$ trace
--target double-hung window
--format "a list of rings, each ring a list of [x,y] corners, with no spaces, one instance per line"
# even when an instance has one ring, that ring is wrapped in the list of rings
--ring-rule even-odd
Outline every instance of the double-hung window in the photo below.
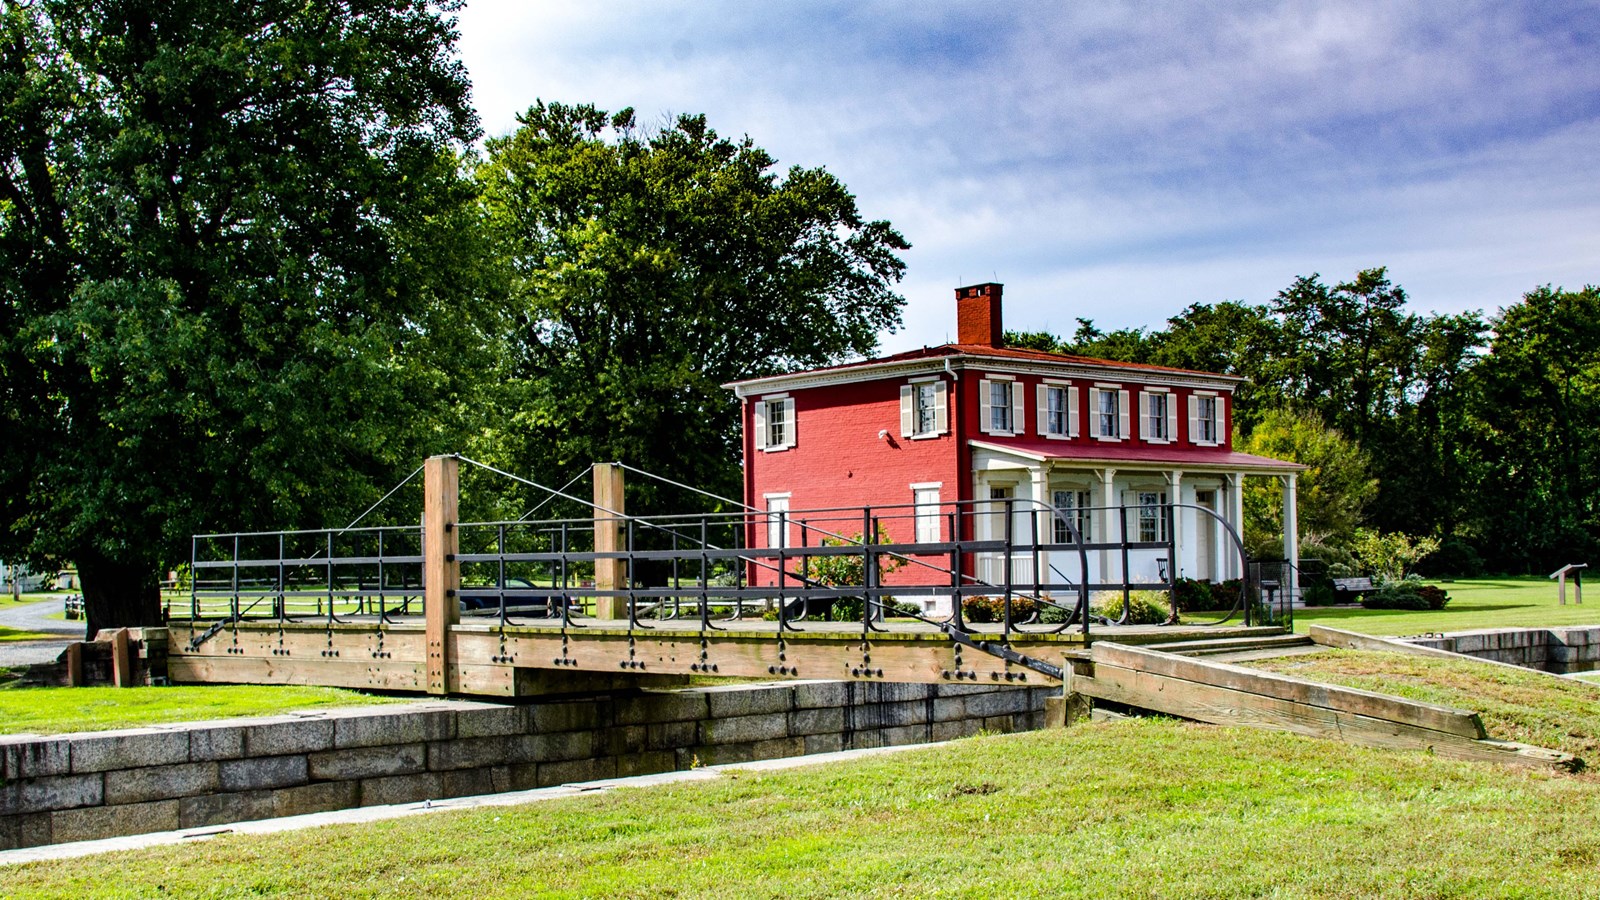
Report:
[[[1189,397],[1190,441],[1199,446],[1214,446],[1224,443],[1222,430],[1225,421],[1223,397],[1213,394],[1196,393]]]
[[[1165,390],[1154,389],[1147,391],[1141,391],[1139,397],[1142,438],[1148,443],[1168,443],[1173,440],[1177,422],[1176,409],[1172,402],[1171,395]]]
[[[924,438],[935,437],[948,431],[947,393],[947,382],[937,378],[925,378],[900,386],[901,437]]]
[[[1046,381],[1038,386],[1036,396],[1038,418],[1037,427],[1039,435],[1050,438],[1061,439],[1078,437],[1079,431],[1079,418],[1077,388],[1069,384]]]
[[[1114,385],[1101,385],[1093,388],[1094,404],[1092,423],[1093,435],[1096,439],[1106,441],[1119,441],[1128,439],[1130,428],[1129,392]]]
[[[1021,433],[1023,420],[1023,393],[1019,384],[1012,378],[992,377],[979,380],[980,432],[993,435],[1013,435]]]
[[[796,445],[796,424],[794,399],[785,395],[760,398],[756,403],[754,416],[757,448],[766,451],[774,451],[787,449]]]
[[[1138,515],[1138,541],[1149,543],[1162,542],[1167,540],[1167,496],[1165,492],[1153,491],[1138,491],[1137,495]]]
[[[1076,528],[1083,541],[1092,541],[1092,517],[1089,506],[1089,495],[1087,491],[1073,490],[1053,490],[1052,495],[1052,530],[1053,542],[1057,544],[1075,543],[1067,523]]]

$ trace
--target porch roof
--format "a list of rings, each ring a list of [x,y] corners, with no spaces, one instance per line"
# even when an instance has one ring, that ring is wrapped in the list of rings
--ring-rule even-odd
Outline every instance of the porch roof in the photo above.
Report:
[[[1016,456],[1034,461],[1061,462],[1079,466],[1133,467],[1147,469],[1268,473],[1303,472],[1307,467],[1301,464],[1238,452],[1200,449],[1177,449],[1167,446],[1092,442],[1091,446],[1083,443],[1039,439],[1001,442],[969,440],[970,447]]]

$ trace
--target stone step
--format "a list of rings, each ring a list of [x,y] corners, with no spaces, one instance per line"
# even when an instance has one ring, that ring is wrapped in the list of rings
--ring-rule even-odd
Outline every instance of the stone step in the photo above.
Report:
[[[1261,649],[1304,646],[1312,643],[1306,635],[1283,634],[1279,635],[1183,641],[1162,644],[1150,645],[1148,649],[1188,656],[1198,656]]]

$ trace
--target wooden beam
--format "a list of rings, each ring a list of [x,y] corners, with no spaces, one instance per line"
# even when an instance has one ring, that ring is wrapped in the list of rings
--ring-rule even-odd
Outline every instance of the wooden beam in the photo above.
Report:
[[[459,537],[456,528],[459,506],[459,460],[452,456],[435,456],[426,460],[424,475],[423,556],[424,605],[427,655],[427,691],[432,694],[448,694],[452,688],[452,661],[449,656],[448,629],[459,621],[460,566],[457,560]]]
[[[133,685],[132,661],[131,647],[128,629],[118,628],[111,632],[111,652],[113,683],[116,687],[129,687]]]
[[[620,552],[626,549],[623,530],[625,507],[623,469],[614,463],[595,463],[592,468],[593,480],[593,504],[594,550],[598,553]],[[629,575],[625,561],[620,559],[596,559],[595,564],[595,588],[601,591],[627,590]],[[627,617],[627,598],[602,596],[596,598],[596,617],[603,619],[621,619]]]
[[[1159,674],[1097,663],[1094,678],[1074,676],[1073,689],[1097,698],[1214,724],[1257,727],[1381,748],[1423,750],[1451,758],[1570,770],[1580,764],[1569,754],[1509,742],[1475,739],[1398,722],[1190,681]]]
[[[1319,683],[1242,667],[1098,641],[1090,651],[1098,672],[1101,664],[1148,672],[1176,679],[1225,688],[1251,695],[1256,695],[1454,734],[1471,739],[1480,739],[1487,736],[1475,712],[1412,701],[1367,691]]]

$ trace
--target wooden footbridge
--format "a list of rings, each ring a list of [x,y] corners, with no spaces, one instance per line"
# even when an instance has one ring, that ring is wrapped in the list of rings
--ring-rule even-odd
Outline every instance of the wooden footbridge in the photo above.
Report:
[[[1088,554],[1173,553],[1171,543],[1138,543],[1126,530],[1115,543],[1086,543],[1066,518],[1067,544],[1013,531],[1014,511],[971,504],[943,504],[944,541],[894,542],[886,534],[913,530],[906,521],[930,511],[913,507],[789,512],[785,516],[799,540],[795,546],[753,547],[770,524],[767,513],[748,511],[636,518],[623,513],[621,466],[597,465],[592,518],[485,522],[458,522],[460,457],[430,458],[423,468],[424,522],[415,526],[195,536],[190,610],[171,613],[169,670],[174,681],[316,684],[448,694],[515,696],[566,684],[638,683],[661,675],[910,682],[1060,683],[1068,660],[1099,637],[1131,643],[1282,634],[1280,625],[1258,623],[1264,613],[1284,614],[1246,596],[1218,625],[1144,627],[1094,619],[1090,593],[1171,586],[1089,581]],[[985,597],[996,621],[979,624],[961,613],[964,598]],[[993,540],[972,539],[982,515],[1007,524]],[[905,601],[941,597],[949,611],[936,616]],[[999,560],[1000,578],[985,581],[974,574],[981,560]],[[1247,579],[1242,596],[1262,593]],[[849,607],[847,621],[831,614]]]
[[[1096,618],[1089,605],[1092,592],[1144,590],[1153,586],[1089,581],[1089,553],[1127,560],[1130,553],[1174,548],[1132,540],[1088,544],[1067,519],[1065,545],[1006,527],[996,540],[972,539],[978,515],[1012,524],[1014,510],[945,505],[946,540],[897,543],[883,536],[917,509],[828,510],[788,513],[802,538],[797,546],[755,547],[771,519],[757,511],[645,518],[623,514],[621,470],[598,465],[592,518],[471,523],[458,521],[459,457],[435,457],[425,463],[423,525],[196,536],[190,609],[169,617],[167,671],[172,681],[317,685],[502,697],[682,683],[685,676],[871,682],[1063,685],[1058,721],[1070,720],[1094,699],[1211,722],[1271,728],[1380,746],[1422,748],[1444,755],[1538,766],[1571,766],[1571,756],[1486,738],[1477,714],[1239,668],[1216,660],[1297,649],[1312,640],[1287,633],[1287,602],[1247,563],[1237,607],[1208,625],[1136,625]],[[995,621],[974,624],[961,601],[983,597]],[[936,616],[906,599],[947,597],[950,611]],[[978,578],[985,557],[1000,578]],[[1058,561],[1063,557],[1081,563],[1069,575]]]

